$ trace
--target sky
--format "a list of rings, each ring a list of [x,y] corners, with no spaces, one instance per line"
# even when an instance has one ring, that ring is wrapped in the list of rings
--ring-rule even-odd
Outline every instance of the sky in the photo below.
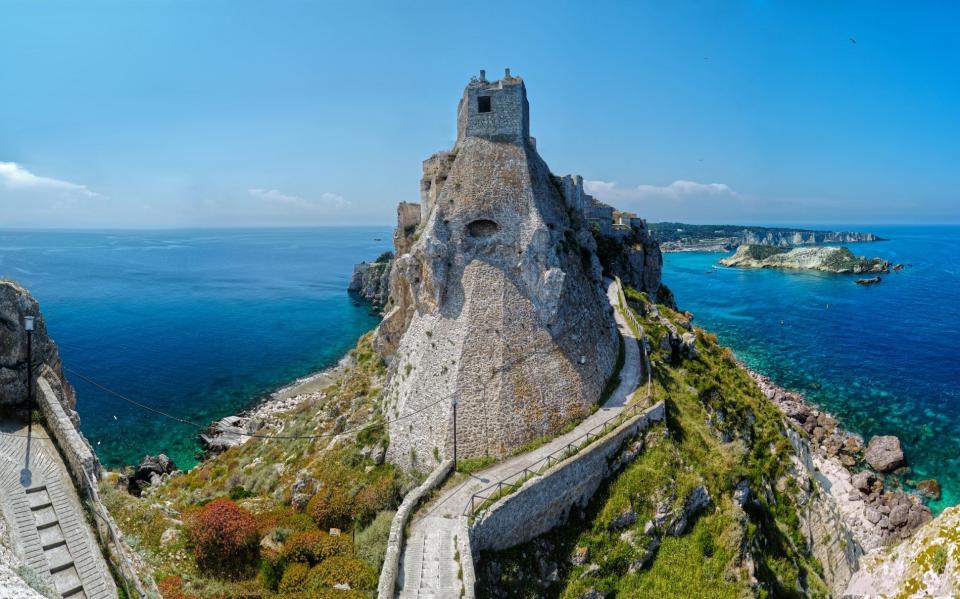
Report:
[[[398,201],[418,201],[422,159],[454,143],[456,105],[464,86],[481,68],[496,77],[508,66],[526,82],[537,149],[555,174],[580,173],[598,198],[648,219],[717,224],[960,223],[960,4],[949,2],[734,1],[694,2],[353,2],[114,0],[0,0],[0,228],[135,228],[393,224]]]

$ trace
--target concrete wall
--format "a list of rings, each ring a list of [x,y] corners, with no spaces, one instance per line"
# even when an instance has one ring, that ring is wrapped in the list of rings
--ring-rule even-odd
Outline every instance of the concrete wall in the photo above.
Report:
[[[529,480],[513,493],[501,499],[477,518],[470,530],[470,541],[474,551],[505,549],[528,541],[566,522],[572,506],[585,506],[604,480],[614,472],[612,467],[625,441],[637,435],[653,422],[665,420],[665,407],[662,401],[625,422],[602,439],[595,442],[572,457],[559,463],[541,475]]]

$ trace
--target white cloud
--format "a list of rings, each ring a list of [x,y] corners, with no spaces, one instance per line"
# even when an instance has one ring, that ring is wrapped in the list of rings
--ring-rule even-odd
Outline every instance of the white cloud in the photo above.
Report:
[[[676,180],[664,186],[644,184],[633,186],[622,186],[614,182],[599,180],[584,180],[585,189],[600,200],[617,208],[635,212],[651,221],[714,222],[748,219],[752,221],[758,217],[758,210],[762,211],[763,205],[739,193],[726,183],[703,183],[685,180]]]
[[[38,176],[16,163],[12,162],[0,162],[0,182],[7,189],[11,190],[59,192],[74,195],[90,197],[96,197],[100,195],[83,185],[48,177]]]
[[[287,194],[275,189],[252,188],[247,190],[250,195],[274,206],[285,206],[305,210],[322,210],[330,208],[340,208],[350,204],[339,194],[328,192],[321,193],[317,198],[309,199],[300,196]]]
[[[670,198],[680,200],[691,197],[700,196],[710,196],[734,198],[742,197],[725,183],[701,183],[684,180],[677,180],[665,186],[645,185],[639,185],[635,187],[621,187],[617,183],[598,180],[586,180],[584,184],[587,191],[603,201],[607,201],[605,197],[640,201],[653,198]]]

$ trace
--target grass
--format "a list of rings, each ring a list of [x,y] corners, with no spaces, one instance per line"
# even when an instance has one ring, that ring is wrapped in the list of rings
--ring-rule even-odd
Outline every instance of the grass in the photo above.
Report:
[[[511,597],[578,597],[591,588],[614,597],[737,597],[755,595],[772,597],[827,596],[828,590],[820,576],[820,564],[809,555],[795,510],[797,486],[788,475],[790,447],[782,433],[780,416],[730,354],[708,333],[696,329],[700,358],[671,363],[671,356],[658,348],[667,328],[654,317],[646,295],[627,289],[626,297],[641,308],[637,318],[651,340],[654,368],[653,399],[666,401],[668,425],[651,428],[645,435],[645,450],[620,474],[602,487],[581,515],[574,510],[570,522],[535,541],[510,550],[481,556],[479,594],[490,594],[491,579],[484,565],[496,560],[501,570],[496,585]],[[681,537],[665,537],[651,564],[632,574],[629,566],[645,552],[643,526],[652,518],[658,503],[665,502],[677,510],[692,490],[703,484],[713,501]],[[530,558],[544,547],[551,547],[547,559],[557,565],[559,580],[544,586],[537,570],[538,560]],[[744,513],[732,501],[732,489],[743,478],[748,480],[758,505]],[[636,512],[633,545],[621,538],[623,530],[610,531],[611,521],[629,508]],[[752,589],[739,558],[744,550],[751,553],[760,587]],[[571,565],[568,557],[577,546],[588,548],[589,563],[578,566]],[[659,312],[679,327],[686,317],[660,305]],[[600,568],[588,577],[582,577],[590,565]]]

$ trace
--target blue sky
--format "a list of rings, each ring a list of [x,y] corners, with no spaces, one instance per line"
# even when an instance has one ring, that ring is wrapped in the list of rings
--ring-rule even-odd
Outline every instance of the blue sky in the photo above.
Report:
[[[421,160],[454,142],[456,104],[467,80],[481,68],[496,76],[507,66],[526,80],[538,150],[556,174],[580,173],[600,198],[654,220],[753,223],[960,223],[960,39],[955,30],[960,11],[956,3],[814,2],[442,2],[350,3],[140,0],[67,2],[0,1],[0,227],[134,227],[392,224],[398,200],[417,201]]]

